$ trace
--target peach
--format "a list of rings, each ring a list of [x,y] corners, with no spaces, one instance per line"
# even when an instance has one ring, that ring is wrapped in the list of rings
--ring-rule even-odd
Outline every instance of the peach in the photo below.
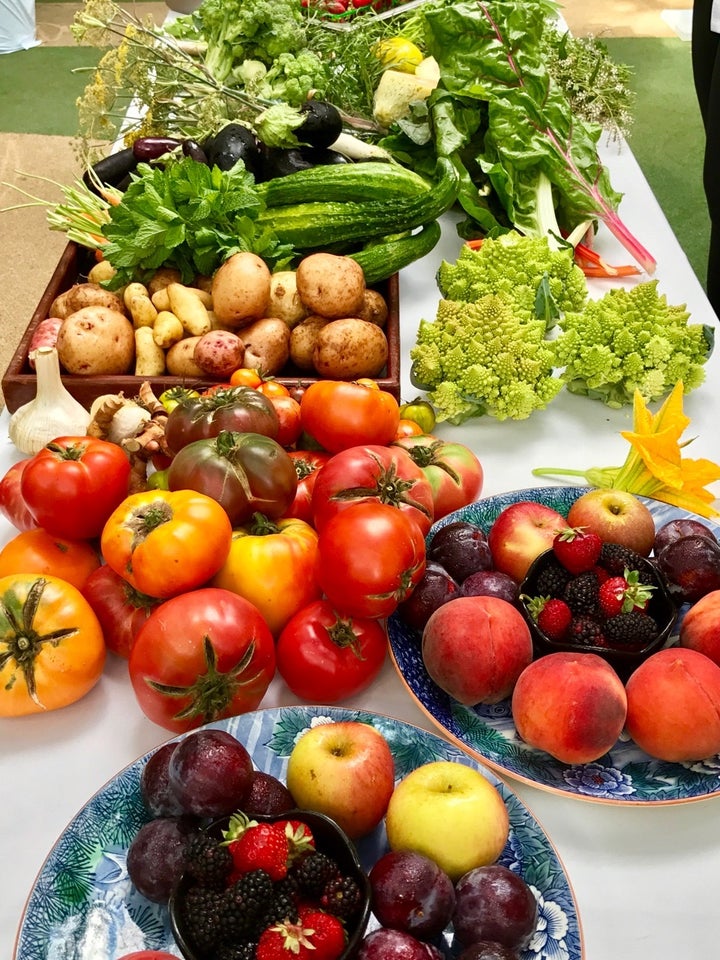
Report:
[[[707,594],[696,602],[686,613],[681,625],[679,633],[679,642],[681,647],[694,650],[704,654],[720,666],[720,590],[716,590]]]
[[[518,734],[525,742],[546,752],[562,762],[573,764],[589,763],[601,757],[613,747],[622,732],[626,716],[627,700],[623,683],[610,665],[596,654],[556,652],[537,659],[524,670],[517,681],[512,698],[512,714]]]
[[[638,746],[653,757],[670,762],[679,762],[705,759],[720,752],[720,667],[709,658],[695,650],[674,647],[661,650],[652,655],[633,672],[626,684],[628,703],[626,729]]]
[[[459,702],[468,705],[480,703],[494,704],[510,696],[518,676],[532,660],[532,640],[528,626],[518,609],[507,601],[492,596],[470,596],[452,599],[434,611],[424,628],[422,640],[422,657],[428,673],[438,686]]]

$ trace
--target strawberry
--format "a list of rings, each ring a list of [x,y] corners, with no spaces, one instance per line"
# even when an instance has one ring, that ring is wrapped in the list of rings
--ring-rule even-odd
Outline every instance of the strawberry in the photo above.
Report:
[[[278,820],[275,825],[283,830],[288,841],[289,853],[289,863],[294,863],[315,850],[315,841],[310,827],[301,820]]]
[[[300,918],[297,923],[285,922],[274,925],[264,930],[259,939],[255,954],[257,960],[337,960],[345,948],[346,942],[345,933],[342,923],[336,918],[322,911],[312,908],[302,908],[300,912]]]
[[[559,531],[553,540],[553,550],[560,563],[574,575],[586,572],[594,568],[600,556],[602,541],[598,535],[592,532],[585,532],[583,528],[576,528],[568,527]]]
[[[563,639],[567,633],[572,619],[572,613],[567,603],[563,600],[555,598],[535,596],[526,601],[527,610],[538,627],[549,639],[558,641]]]
[[[233,859],[233,871],[230,878],[231,883],[243,874],[258,869],[266,871],[274,882],[286,878],[289,859],[289,842],[285,832],[285,826],[274,823],[260,823],[250,820],[242,813],[236,813],[230,819],[228,829],[222,833]]]
[[[599,602],[602,613],[609,618],[614,617],[622,613],[628,613],[634,610],[643,611],[647,608],[654,586],[641,583],[638,571],[625,569],[624,576],[614,576],[607,579],[601,586],[599,592]]]

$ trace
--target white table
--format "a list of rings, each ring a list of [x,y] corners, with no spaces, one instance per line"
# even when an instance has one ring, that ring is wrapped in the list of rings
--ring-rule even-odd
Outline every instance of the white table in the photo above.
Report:
[[[678,960],[714,956],[717,948],[717,878],[720,874],[719,799],[681,805],[634,808],[582,802],[509,781],[546,829],[568,871],[579,908],[588,960]],[[0,815],[2,826],[0,861],[0,957],[12,958],[16,931],[28,892],[51,846],[78,809],[117,771],[166,739],[168,733],[145,718],[133,698],[124,662],[112,656],[98,686],[78,704],[47,715],[0,721]],[[596,402],[561,394],[546,410],[518,423],[481,420],[457,428],[440,428],[437,433],[470,444],[485,465],[485,495],[543,484],[530,474],[534,466],[554,465],[581,468],[622,463],[628,446],[618,433],[631,423],[631,410],[613,411]],[[716,323],[706,299],[630,151],[605,148],[614,186],[626,194],[621,210],[624,219],[657,258],[660,287],[671,303],[687,303],[695,321]],[[417,393],[409,384],[407,356],[421,316],[433,318],[437,296],[433,274],[441,258],[455,259],[460,243],[450,225],[436,251],[401,275],[401,317],[403,358],[403,399],[412,399]],[[720,407],[720,352],[707,363],[707,384],[686,398],[685,411],[691,418],[692,456],[720,460],[717,418]],[[370,709],[434,730],[432,723],[410,698],[389,662],[371,689],[343,705]],[[268,707],[298,702],[276,678],[262,704]],[[0,415],[0,470],[19,457],[5,438],[7,415]],[[602,244],[610,262],[627,263],[627,255],[603,232]],[[0,543],[15,533],[5,524],[0,527]],[[595,280],[594,292],[606,289]]]

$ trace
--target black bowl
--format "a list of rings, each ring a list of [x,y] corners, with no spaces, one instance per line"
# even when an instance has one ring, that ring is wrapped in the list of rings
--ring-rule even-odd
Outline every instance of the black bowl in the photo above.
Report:
[[[678,611],[663,575],[651,561],[639,556],[636,565],[640,571],[649,574],[655,588],[648,605],[648,612],[658,624],[659,630],[658,636],[643,646],[628,648],[610,647],[553,640],[540,630],[527,608],[526,597],[536,596],[538,592],[536,585],[539,576],[554,556],[553,550],[549,549],[538,556],[531,566],[520,588],[521,608],[530,628],[536,657],[554,652],[593,653],[603,658],[614,668],[624,682],[645,659],[668,644],[677,618]]]
[[[351,960],[357,952],[364,936],[370,917],[370,885],[368,877],[362,867],[354,844],[337,823],[326,815],[313,811],[293,809],[279,815],[252,815],[253,820],[270,823],[280,820],[293,819],[306,823],[314,836],[317,850],[326,854],[335,860],[343,874],[350,876],[358,883],[362,894],[361,902],[354,915],[345,922],[349,942],[338,960]],[[177,882],[168,904],[170,923],[174,938],[183,958],[187,960],[211,960],[210,955],[196,950],[186,936],[181,908],[184,897],[193,881],[184,873]],[[205,832],[220,839],[231,818],[225,816],[214,821],[205,828]]]

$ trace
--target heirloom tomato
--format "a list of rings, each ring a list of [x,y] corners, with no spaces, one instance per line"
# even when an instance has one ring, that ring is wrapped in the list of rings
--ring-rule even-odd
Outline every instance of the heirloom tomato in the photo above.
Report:
[[[297,441],[302,431],[300,403],[288,395],[278,395],[270,398],[278,417],[279,427],[276,439],[283,447],[292,447]]]
[[[472,450],[461,443],[444,441],[431,435],[408,437],[396,440],[391,446],[403,448],[425,474],[431,485],[436,521],[453,511],[477,500],[481,494],[484,478],[483,468],[479,460]]]
[[[223,507],[233,526],[245,523],[258,511],[276,519],[282,515],[294,498],[297,486],[297,477],[293,461],[276,440],[257,433],[240,433],[222,431],[217,437],[196,441],[184,447],[173,459],[167,473],[168,486],[171,491],[194,490],[213,498]]]
[[[433,430],[436,424],[436,418],[433,406],[427,401],[420,398],[417,398],[411,402],[401,405],[400,410],[400,416],[417,424],[421,429],[421,433],[428,434]]]
[[[314,525],[320,532],[332,517],[356,503],[368,501],[386,504],[398,508],[416,523],[425,536],[433,523],[433,501],[430,483],[423,472],[404,451],[397,447],[365,445],[349,448],[334,455],[319,474],[313,490],[312,502]]]
[[[330,519],[318,537],[318,581],[329,602],[342,612],[355,617],[383,618],[389,616],[410,594],[425,570],[425,541],[419,526],[404,513],[395,507],[377,502],[368,501],[351,505]]]
[[[331,454],[325,451],[305,450],[289,451],[289,456],[294,462],[297,478],[297,489],[293,501],[285,512],[283,517],[294,517],[311,524],[313,523],[312,501],[312,494],[319,470],[330,460]]]
[[[82,594],[89,603],[99,620],[108,649],[126,659],[138,633],[154,608],[159,605],[162,601],[139,592],[105,563],[92,572],[82,588]]]
[[[141,593],[163,599],[191,590],[207,582],[223,564],[230,548],[232,529],[227,513],[214,499],[191,490],[166,491],[162,490],[149,490],[128,496],[108,519],[101,536],[101,552],[108,565]]]
[[[246,368],[242,367],[235,370],[230,377],[229,381],[231,386],[244,386],[256,388],[263,382],[262,378],[255,368]]]
[[[415,436],[422,435],[424,432],[420,425],[413,420],[400,418],[395,436],[395,440],[410,436]]]
[[[291,691],[301,699],[316,703],[337,703],[365,689],[379,673],[385,660],[388,640],[385,625],[379,620],[346,616],[337,612],[327,600],[319,599],[300,609],[289,621],[279,635],[276,651],[278,671]]]
[[[0,578],[0,716],[13,717],[57,709],[78,701],[94,686],[102,674],[106,653],[101,627],[89,604],[73,585],[57,577],[18,573]]]
[[[91,544],[84,540],[74,540],[53,536],[40,527],[18,534],[6,543],[0,551],[0,576],[22,573],[57,576],[81,590],[89,575],[99,566],[101,561],[97,552]]]
[[[64,436],[55,439],[39,451],[26,466],[21,478],[21,493],[39,526],[55,536],[82,540],[99,536],[106,520],[128,493],[130,465],[127,455],[119,445],[92,437]]]
[[[141,709],[153,722],[180,734],[209,722],[253,710],[260,704],[274,675],[276,665],[274,639],[263,617],[254,605],[231,591],[210,587],[206,587],[176,596],[156,608],[140,631],[130,652],[129,669],[132,686]]]
[[[233,531],[232,542],[227,559],[213,579],[213,585],[232,591],[253,603],[262,614],[274,635],[278,634],[290,617],[301,607],[321,595],[315,574],[318,535],[310,525],[301,520],[289,518],[274,522],[261,514],[256,514],[250,524]]]
[[[187,399],[178,404],[168,415],[165,430],[166,443],[173,454],[177,454],[182,448],[195,441],[216,437],[221,431],[252,432],[275,438],[279,428],[278,418],[271,401],[257,390],[246,386],[221,386],[199,397]]]
[[[11,525],[20,531],[35,529],[38,525],[28,507],[22,495],[21,486],[21,478],[25,468],[32,458],[30,457],[12,464],[0,481],[0,514],[6,518]]]
[[[354,382],[318,380],[308,386],[301,399],[301,412],[302,426],[324,449],[334,453],[359,444],[388,444],[394,439],[399,419],[399,405],[392,395],[379,389],[373,382]]]

